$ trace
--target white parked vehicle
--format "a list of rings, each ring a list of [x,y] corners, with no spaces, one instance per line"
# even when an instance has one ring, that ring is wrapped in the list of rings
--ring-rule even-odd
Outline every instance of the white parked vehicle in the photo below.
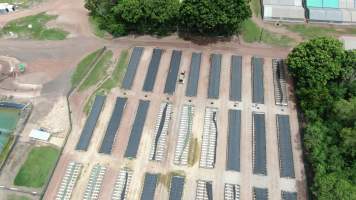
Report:
[[[7,3],[0,3],[0,14],[8,14],[6,13],[14,12],[16,10],[15,6]]]

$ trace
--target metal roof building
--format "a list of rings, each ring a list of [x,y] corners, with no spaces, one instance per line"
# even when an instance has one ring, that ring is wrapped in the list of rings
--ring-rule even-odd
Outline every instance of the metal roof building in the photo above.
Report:
[[[356,0],[307,0],[306,3],[307,8],[307,13],[308,17],[311,22],[319,22],[349,24],[356,24]]]
[[[305,18],[305,12],[303,7],[302,0],[263,0],[263,19],[265,20],[280,21],[296,21],[303,22]]]

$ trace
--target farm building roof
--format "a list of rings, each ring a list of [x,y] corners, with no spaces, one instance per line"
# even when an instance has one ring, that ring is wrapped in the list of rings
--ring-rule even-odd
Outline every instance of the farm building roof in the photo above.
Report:
[[[264,19],[284,20],[297,21],[304,21],[305,15],[304,9],[303,7],[289,6],[266,5],[264,7],[263,13]]]
[[[48,141],[50,137],[50,133],[43,131],[35,129],[33,129],[30,133],[29,137],[37,140]]]
[[[302,6],[302,0],[263,0],[263,4],[266,5],[275,5],[284,6],[282,5],[287,6]]]

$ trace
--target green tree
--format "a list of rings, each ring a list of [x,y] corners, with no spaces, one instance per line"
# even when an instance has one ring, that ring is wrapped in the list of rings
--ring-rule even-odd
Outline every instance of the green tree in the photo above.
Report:
[[[333,199],[344,200],[351,200],[356,199],[356,185],[351,182],[347,179],[345,178],[343,174],[335,173],[329,173],[331,174],[327,174],[317,175],[317,183],[318,189],[315,195],[319,200],[329,200]]]
[[[85,0],[85,8],[89,10],[91,15],[98,16],[105,18],[111,15],[111,11],[110,10],[112,5],[113,5],[112,0]]]
[[[351,200],[356,199],[356,91],[356,55],[355,51],[344,51],[341,43],[335,39],[329,38],[318,38],[301,44],[296,47],[288,56],[288,61],[289,69],[295,81],[295,89],[299,104],[306,120],[306,125],[304,129],[304,146],[314,172],[312,189],[315,199],[324,200],[334,199],[347,200]]]
[[[114,15],[117,20],[124,24],[128,32],[149,33],[161,35],[171,32],[176,30],[176,25],[178,17],[180,4],[178,0],[121,0],[113,9]]]
[[[297,82],[303,86],[308,87],[321,86],[325,86],[329,80],[336,78],[340,74],[341,68],[341,62],[344,55],[344,51],[342,43],[336,39],[324,37],[320,37],[300,44],[289,54],[287,62],[290,71],[294,78],[298,80]]]
[[[348,101],[343,99],[335,103],[333,110],[333,120],[338,122],[338,124],[342,125],[338,133],[340,138],[342,147],[346,150],[344,153],[347,156],[352,158],[356,158],[356,96]]]
[[[251,11],[247,0],[183,0],[180,10],[180,22],[179,26],[181,31],[186,32],[190,32],[207,35],[232,35],[238,31],[242,22],[250,17],[251,17]]]
[[[343,80],[348,81],[349,83],[356,80],[356,50],[352,50],[354,51],[346,51],[345,56],[345,57],[342,64],[343,64]]]
[[[125,35],[131,32],[136,33],[143,34],[147,33],[151,34],[164,35],[176,31],[177,21],[178,21],[179,9],[180,4],[179,0],[120,0],[116,1],[108,0],[86,0],[85,6],[90,12],[90,13],[99,23],[100,28],[104,29],[116,36]]]
[[[296,93],[301,102],[301,106],[304,108],[313,109],[319,109],[323,110],[323,108],[320,104],[320,102],[330,103],[331,98],[327,84],[328,84],[329,80],[333,80],[339,77],[342,69],[342,62],[345,54],[342,43],[336,39],[324,37],[320,37],[300,44],[288,55],[287,63],[289,67],[289,70],[296,82],[297,86]]]

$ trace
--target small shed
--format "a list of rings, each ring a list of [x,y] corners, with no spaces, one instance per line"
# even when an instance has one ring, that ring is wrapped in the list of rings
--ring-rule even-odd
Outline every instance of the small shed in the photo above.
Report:
[[[30,133],[29,137],[32,139],[43,141],[46,141],[46,143],[49,139],[51,135],[50,133],[40,130],[36,129],[33,129]]]

